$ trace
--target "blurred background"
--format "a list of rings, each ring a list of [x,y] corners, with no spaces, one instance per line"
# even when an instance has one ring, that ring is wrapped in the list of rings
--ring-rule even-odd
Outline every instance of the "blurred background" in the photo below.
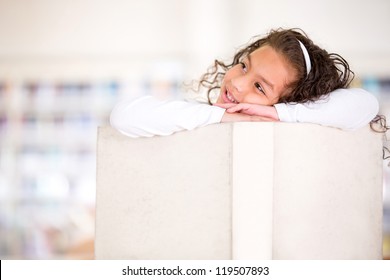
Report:
[[[368,89],[380,100],[382,114],[390,118],[390,0],[327,0],[322,1],[300,0],[291,1],[239,0],[80,0],[76,1],[54,0],[0,0],[0,259],[93,259],[95,204],[96,126],[107,125],[110,111],[117,99],[124,95],[137,95],[148,94],[174,96],[180,93],[182,83],[198,78],[215,59],[230,59],[237,48],[246,43],[255,35],[263,35],[273,28],[300,27],[319,45],[331,52],[339,53],[349,62],[356,75],[354,85]],[[384,258],[390,258],[390,168],[384,160]]]

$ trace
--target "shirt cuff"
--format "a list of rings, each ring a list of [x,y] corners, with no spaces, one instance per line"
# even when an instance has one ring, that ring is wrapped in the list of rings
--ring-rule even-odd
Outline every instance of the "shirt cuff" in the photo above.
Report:
[[[296,122],[296,118],[295,120],[291,113],[290,115],[290,113],[287,104],[283,103],[277,103],[279,104],[274,104],[274,106],[278,114],[279,120],[283,122]]]
[[[212,111],[210,117],[210,124],[213,123],[220,123],[224,114],[226,110],[226,109],[216,106],[210,106],[212,107]]]

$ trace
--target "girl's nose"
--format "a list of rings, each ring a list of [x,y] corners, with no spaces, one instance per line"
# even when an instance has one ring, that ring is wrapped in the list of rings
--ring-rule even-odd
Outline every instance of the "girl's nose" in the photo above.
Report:
[[[247,80],[243,77],[237,77],[233,79],[232,80],[232,84],[235,90],[236,90],[236,94],[238,94],[241,96],[245,95],[246,92],[248,92],[248,88],[249,84]]]

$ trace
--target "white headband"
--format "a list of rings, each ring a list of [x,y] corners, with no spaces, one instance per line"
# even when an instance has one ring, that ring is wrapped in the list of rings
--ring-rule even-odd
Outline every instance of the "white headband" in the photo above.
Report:
[[[311,70],[311,64],[310,57],[306,48],[300,40],[298,40],[299,43],[303,53],[305,61],[307,73],[307,77],[308,76]]]

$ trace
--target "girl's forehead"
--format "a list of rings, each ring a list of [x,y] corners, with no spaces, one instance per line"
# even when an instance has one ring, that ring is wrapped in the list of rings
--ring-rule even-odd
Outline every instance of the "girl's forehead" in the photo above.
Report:
[[[284,62],[285,60],[283,56],[272,48],[271,46],[265,45],[260,47],[248,54],[248,55],[244,58],[255,64],[258,63],[263,62],[261,63],[269,62],[273,63],[275,62],[282,61]]]

